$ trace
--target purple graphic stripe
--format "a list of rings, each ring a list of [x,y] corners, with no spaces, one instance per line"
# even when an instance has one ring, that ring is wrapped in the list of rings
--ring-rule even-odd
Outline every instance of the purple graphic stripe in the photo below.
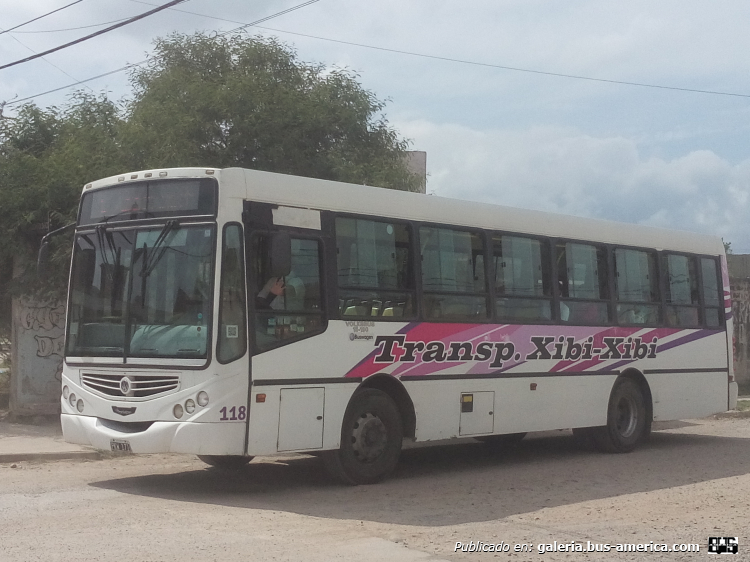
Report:
[[[698,330],[693,333],[657,346],[657,353],[668,350],[681,345],[707,337],[721,332],[721,330]]]

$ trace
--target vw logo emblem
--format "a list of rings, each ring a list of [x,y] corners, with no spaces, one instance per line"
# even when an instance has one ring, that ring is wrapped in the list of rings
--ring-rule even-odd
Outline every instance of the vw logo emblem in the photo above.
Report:
[[[122,395],[126,395],[130,392],[131,388],[131,382],[129,378],[125,377],[121,379],[120,384],[120,388]]]

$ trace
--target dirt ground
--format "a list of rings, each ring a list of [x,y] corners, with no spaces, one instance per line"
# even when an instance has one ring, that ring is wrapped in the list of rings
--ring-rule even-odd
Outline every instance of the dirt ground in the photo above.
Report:
[[[405,451],[396,473],[387,481],[375,486],[347,487],[332,483],[315,457],[259,458],[237,473],[209,469],[194,457],[167,455],[123,456],[94,461],[0,464],[0,561],[236,561],[326,561],[330,560],[402,562],[448,560],[750,560],[750,417],[738,417],[665,423],[643,447],[628,455],[607,455],[579,449],[568,430],[531,435],[516,448],[499,454],[474,441]],[[616,544],[699,544],[700,553],[615,552]],[[708,554],[709,536],[739,536],[739,555]],[[539,552],[539,545],[583,545],[589,542],[612,547],[610,553]],[[455,552],[456,543],[510,544],[511,552]],[[532,545],[532,552],[513,553],[514,545]]]

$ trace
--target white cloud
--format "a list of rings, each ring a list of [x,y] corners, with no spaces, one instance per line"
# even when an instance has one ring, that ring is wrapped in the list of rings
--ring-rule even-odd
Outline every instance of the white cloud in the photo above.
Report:
[[[459,125],[438,125],[423,121],[395,122],[401,132],[414,140],[414,149],[427,150],[428,190],[438,195],[570,214],[673,228],[719,235],[732,242],[736,250],[750,250],[750,222],[745,219],[750,213],[750,159],[734,165],[708,150],[698,150],[671,160],[644,156],[636,140],[620,137],[594,137],[572,129],[542,127],[523,130],[478,131]]]

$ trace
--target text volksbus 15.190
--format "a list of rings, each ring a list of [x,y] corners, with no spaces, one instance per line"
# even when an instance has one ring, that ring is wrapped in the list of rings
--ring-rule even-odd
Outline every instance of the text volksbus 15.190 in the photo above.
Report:
[[[254,456],[293,452],[320,454],[334,475],[351,484],[377,482],[396,467],[404,439],[423,442],[466,437],[499,444],[520,440],[526,432],[569,428],[604,451],[628,452],[649,434],[652,421],[699,417],[733,408],[738,393],[732,370],[731,311],[727,266],[722,241],[715,237],[452,200],[405,192],[240,169],[184,168],[127,173],[84,186],[72,255],[62,387],[62,425],[66,441],[135,453],[189,452],[218,467],[241,466]]]

